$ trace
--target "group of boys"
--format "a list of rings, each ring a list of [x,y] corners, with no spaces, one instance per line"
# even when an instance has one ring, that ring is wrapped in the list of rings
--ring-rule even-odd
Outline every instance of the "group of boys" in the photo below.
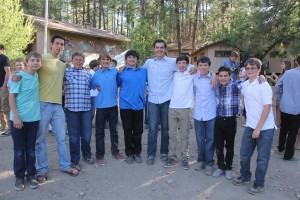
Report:
[[[39,182],[43,182],[47,180],[48,165],[46,149],[46,133],[48,124],[52,124],[56,139],[61,171],[76,177],[81,169],[79,164],[81,147],[83,160],[89,164],[96,162],[100,165],[106,165],[104,140],[105,132],[105,121],[109,122],[112,156],[118,160],[124,160],[129,164],[142,162],[141,151],[141,141],[143,130],[143,112],[144,108],[146,81],[149,85],[148,110],[149,124],[147,157],[146,164],[154,165],[157,148],[158,123],[161,122],[161,138],[160,159],[165,162],[164,167],[168,168],[175,164],[176,158],[177,131],[179,130],[182,168],[186,170],[190,168],[188,160],[190,124],[190,111],[195,97],[194,122],[198,151],[197,166],[195,170],[201,171],[205,167],[205,174],[220,177],[223,173],[228,180],[233,179],[231,168],[234,152],[234,141],[236,130],[236,116],[240,110],[240,93],[243,93],[247,116],[246,126],[241,145],[241,175],[232,182],[236,185],[241,185],[251,180],[250,160],[256,146],[258,150],[258,158],[254,185],[247,191],[252,194],[260,193],[264,186],[264,179],[269,161],[275,124],[271,107],[272,103],[272,91],[268,83],[258,83],[258,74],[262,65],[258,59],[252,58],[246,61],[246,71],[248,80],[241,84],[232,81],[232,70],[227,67],[220,67],[218,71],[218,85],[214,86],[215,75],[208,70],[211,64],[210,58],[203,56],[197,60],[197,72],[190,66],[188,56],[179,56],[176,60],[166,56],[166,43],[162,40],[156,40],[153,45],[155,56],[145,62],[143,67],[138,66],[139,53],[134,50],[129,50],[125,55],[126,66],[119,72],[116,68],[111,67],[111,56],[105,52],[100,54],[99,59],[90,63],[92,74],[83,68],[84,55],[76,52],[72,56],[73,68],[67,68],[58,58],[64,47],[64,38],[56,34],[51,40],[51,53],[43,56],[42,63],[38,54],[29,54],[26,59],[29,75],[38,70],[39,82],[31,81],[35,87],[31,88],[32,92],[37,92],[37,84],[39,89],[39,104],[35,104],[35,109],[41,108],[35,117],[30,116],[31,122],[38,122],[38,126],[32,126],[33,130],[25,129],[23,118],[19,119],[15,108],[23,105],[23,99],[18,99],[23,90],[19,88],[11,91],[12,96],[16,95],[15,106],[12,98],[12,131],[15,146],[17,141],[14,137],[16,133],[20,129],[28,134],[32,131],[36,131],[36,144],[29,147],[35,147],[36,153],[32,155],[33,148],[26,150],[26,162],[24,152],[15,152],[14,167],[16,178],[15,188],[21,191],[24,187],[24,180],[25,170],[31,188],[36,188],[38,184],[33,177]],[[120,152],[118,148],[118,87],[120,87],[120,112],[124,134],[126,159]],[[90,145],[92,129],[93,109],[96,109],[95,131],[96,141],[96,161],[92,157]],[[65,115],[61,104],[62,84],[65,91],[65,107],[70,147],[70,159],[67,152]],[[218,169],[213,172],[215,146],[218,160]],[[12,84],[12,88],[18,87],[19,82],[27,80],[21,73],[22,79]],[[37,100],[36,95],[31,95],[31,101]],[[90,89],[94,90],[94,94],[91,99]],[[35,170],[35,154],[37,159],[37,167]],[[34,64],[29,64],[32,56]],[[32,112],[28,106],[26,112]],[[226,156],[224,156],[224,145],[226,149]],[[30,78],[37,79],[37,75]],[[34,133],[31,139],[35,140]]]

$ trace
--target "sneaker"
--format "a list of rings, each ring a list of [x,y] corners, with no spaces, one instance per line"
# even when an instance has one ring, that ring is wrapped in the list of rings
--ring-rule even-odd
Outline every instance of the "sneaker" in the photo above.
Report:
[[[7,130],[0,135],[2,137],[6,137],[11,135],[11,131],[9,130]]]
[[[133,156],[131,155],[130,155],[126,157],[125,162],[129,164],[132,164],[134,160]]]
[[[22,178],[16,178],[15,186],[15,190],[20,191],[21,191],[25,188],[24,183],[24,179]]]
[[[146,163],[148,165],[153,165],[155,161],[155,160],[154,156],[148,156]]]
[[[36,179],[32,178],[28,180],[29,187],[32,189],[35,189],[39,187],[39,184]]]
[[[1,131],[7,130],[1,126],[0,128],[0,132]]]
[[[142,163],[143,161],[140,155],[139,154],[135,154],[137,155],[134,155],[134,159],[136,163]]]
[[[71,168],[75,169],[79,172],[82,170],[79,164],[77,164],[71,163]]]
[[[232,183],[237,186],[240,186],[250,182],[250,180],[243,180],[241,176],[237,178],[235,179],[234,179]]]
[[[182,160],[182,164],[181,165],[182,169],[187,170],[189,170],[190,166],[189,168],[189,163],[187,159],[183,159],[185,160]]]
[[[213,171],[213,170],[212,166],[206,166],[205,171],[205,175],[210,176],[212,175]]]
[[[120,153],[118,153],[112,156],[117,160],[122,161],[124,161],[126,159],[125,156],[124,156]]]
[[[258,185],[254,184],[254,186],[249,189],[248,192],[248,193],[253,195],[260,194],[263,192],[263,187]]]
[[[107,165],[106,164],[106,160],[103,158],[96,158],[96,163],[101,166]]]
[[[217,178],[224,174],[224,170],[218,168],[218,169],[213,172],[212,175],[213,177]]]
[[[204,165],[204,163],[202,162],[197,162],[196,168],[193,170],[200,171],[203,169]]]
[[[91,165],[95,163],[95,159],[91,157],[92,158],[83,158],[83,161],[87,162],[86,163]]]
[[[232,171],[230,170],[225,170],[225,178],[229,180],[232,180],[233,178]]]
[[[173,160],[175,159],[169,158],[165,163],[163,166],[164,168],[168,168],[172,167],[175,163],[177,161]]]
[[[164,162],[166,162],[168,159],[168,155],[166,154],[161,154],[160,156],[160,160]]]

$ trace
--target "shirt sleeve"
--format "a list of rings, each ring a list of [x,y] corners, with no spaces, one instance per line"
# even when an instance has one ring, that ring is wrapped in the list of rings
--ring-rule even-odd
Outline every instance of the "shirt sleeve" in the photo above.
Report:
[[[13,94],[18,94],[20,91],[21,84],[22,82],[22,78],[20,81],[16,82],[12,82],[10,89],[10,93]]]
[[[11,66],[9,58],[8,58],[6,55],[3,63],[4,68],[5,67],[9,66],[10,67]]]
[[[94,90],[95,88],[96,90],[97,84],[97,73],[98,75],[97,71],[93,76],[91,81],[90,88]]]
[[[265,83],[261,84],[261,95],[263,103],[263,105],[268,105],[272,104],[272,97],[273,95],[272,90],[270,86],[266,81]]]
[[[121,78],[122,74],[117,74],[117,85],[119,88],[122,84],[122,76]],[[123,71],[123,73],[124,73],[124,72]]]
[[[285,73],[276,83],[274,89],[275,93],[277,97],[277,101],[280,101],[281,100],[282,92],[283,82],[285,75]]]

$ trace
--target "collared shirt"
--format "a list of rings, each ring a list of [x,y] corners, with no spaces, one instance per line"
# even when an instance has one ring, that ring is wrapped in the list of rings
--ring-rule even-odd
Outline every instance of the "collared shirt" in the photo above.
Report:
[[[123,74],[118,74],[117,78],[118,86],[120,86],[120,109],[125,109],[140,110],[144,108],[145,98],[145,91],[147,79],[147,73],[146,69],[139,67],[135,68],[137,69],[133,69],[130,67],[126,67],[125,66]]]
[[[194,102],[193,87],[193,80],[197,75],[198,74],[191,75],[188,69],[187,70],[183,72],[179,72],[179,71],[174,73],[174,82],[173,91],[169,107],[172,108],[189,108],[193,107]]]
[[[216,88],[217,106],[217,116],[228,117],[232,116],[236,116],[240,111],[240,90],[237,84],[230,80],[227,84],[226,86],[225,86],[221,84]]]
[[[235,68],[235,71],[232,72],[232,77],[233,81],[236,81],[238,77],[238,75],[237,77],[238,73],[239,63],[237,61],[233,61],[233,62],[229,59],[231,58],[227,58],[223,60],[221,64],[222,67],[225,67],[226,66],[230,68]]]
[[[91,109],[90,87],[92,76],[87,70],[83,68],[78,70],[78,69],[73,68],[69,67],[65,70],[64,82],[65,100],[65,108],[66,108],[70,111],[74,112],[87,111]]]
[[[96,89],[98,85],[101,89],[101,90],[97,96],[95,102],[95,107],[98,108],[108,108],[113,107],[117,105],[117,95],[118,91],[117,84],[117,75],[118,71],[115,67],[111,67],[106,70],[105,69],[101,69],[97,70],[92,79],[91,88],[92,89]]]
[[[300,114],[300,67],[290,70],[286,71],[277,82],[275,86],[275,92],[277,96],[277,99],[280,100],[280,108],[282,112],[289,114],[296,115]]]
[[[250,127],[254,129],[255,129],[258,124],[262,114],[265,105],[272,105],[272,90],[269,84],[266,82],[259,84],[257,77],[251,84],[249,80],[245,81],[242,85],[242,94],[244,97],[245,106],[247,115],[246,120],[246,126]],[[261,130],[264,130],[276,128],[276,127],[273,114],[272,107],[267,118]]]
[[[178,69],[176,65],[176,59],[165,56],[165,57],[160,60],[153,58],[146,60],[146,61],[143,67],[147,70],[148,81],[149,89],[148,93],[149,97],[148,96],[148,101],[155,104],[160,104],[165,102],[171,99],[173,87],[173,75]]]
[[[216,117],[216,100],[215,89],[212,87],[211,82],[211,75],[210,71],[206,77],[202,77],[200,76],[200,72],[198,70],[197,75],[194,79],[194,90],[196,98],[195,106],[194,111],[194,118],[199,121],[208,121]]]

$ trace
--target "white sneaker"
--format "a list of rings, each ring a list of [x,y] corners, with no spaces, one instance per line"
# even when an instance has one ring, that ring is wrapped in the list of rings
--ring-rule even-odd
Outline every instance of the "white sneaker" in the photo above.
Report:
[[[214,171],[212,175],[213,177],[217,178],[224,174],[224,170],[220,169],[218,169]]]
[[[232,180],[233,178],[232,171],[230,170],[225,170],[225,178],[229,180]]]

